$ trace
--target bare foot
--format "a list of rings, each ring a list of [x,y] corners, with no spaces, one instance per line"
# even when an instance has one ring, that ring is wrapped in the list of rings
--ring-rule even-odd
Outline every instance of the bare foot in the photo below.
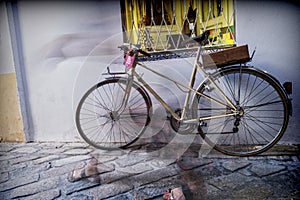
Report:
[[[97,167],[98,164],[98,160],[96,158],[92,157],[92,158],[84,168],[79,169],[75,169],[71,172],[69,173],[67,178],[69,182],[75,182],[80,180],[86,178],[90,181],[96,183],[100,183],[101,180],[100,179],[99,173]]]
[[[70,182],[75,182],[80,180],[86,177],[85,174],[85,168],[81,168],[83,169],[75,169],[68,174],[67,180]]]
[[[98,160],[96,158],[92,157],[92,158],[89,162],[85,168],[85,172],[86,176],[90,182],[99,183],[101,182],[100,175],[98,174],[100,174],[97,167],[98,163]]]

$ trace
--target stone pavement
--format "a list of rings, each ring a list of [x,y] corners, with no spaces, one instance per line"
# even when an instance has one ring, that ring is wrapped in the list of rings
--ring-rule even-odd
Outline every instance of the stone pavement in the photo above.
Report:
[[[90,199],[124,200],[129,199],[151,199],[155,200],[162,199],[163,192],[170,188],[182,187],[187,200],[196,199],[300,199],[300,173],[299,150],[297,146],[286,147],[277,151],[275,147],[264,155],[252,157],[232,157],[213,152],[199,159],[197,147],[186,150],[184,155],[178,158],[169,151],[163,153],[149,148],[133,149],[127,152],[112,152],[96,150],[83,143],[29,143],[25,144],[9,143],[0,143],[0,199],[71,199],[75,200]],[[97,157],[102,164],[100,165],[102,182],[101,184],[92,183],[84,179],[74,183],[67,182],[67,174],[73,170],[83,167],[92,155]]]

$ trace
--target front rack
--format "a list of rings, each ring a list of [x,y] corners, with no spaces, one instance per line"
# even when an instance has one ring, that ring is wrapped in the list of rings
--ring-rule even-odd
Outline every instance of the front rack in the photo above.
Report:
[[[193,45],[189,45],[187,48],[183,48],[179,49],[171,50],[158,51],[148,52],[151,56],[150,57],[141,55],[138,56],[138,60],[142,62],[145,61],[152,61],[169,59],[180,58],[184,58],[195,57],[198,49],[198,45],[194,46]],[[203,46],[203,50],[205,54],[210,54],[208,53],[220,51],[229,48],[237,46],[234,44],[230,44],[228,45],[217,45]]]
[[[250,58],[247,45],[239,46],[238,47],[234,44],[232,45],[205,46],[203,48],[204,53],[203,56],[203,65],[208,67],[213,66],[221,67],[234,64],[238,64],[245,63],[251,61],[253,54]],[[184,49],[180,49],[172,50],[161,51],[147,52],[151,56],[146,56],[139,53],[138,60],[139,62],[152,61],[164,60],[168,59],[183,58],[195,57],[199,47],[192,46]],[[102,75],[118,76],[127,74],[126,70],[119,72],[111,72],[109,66],[107,68],[107,73],[103,73]]]
[[[106,69],[107,69],[107,72],[106,73],[102,73],[102,75],[107,75],[115,77],[120,75],[124,75],[128,73],[124,70],[124,72],[118,72],[120,71],[116,72],[112,72],[111,73],[110,68],[108,65]]]

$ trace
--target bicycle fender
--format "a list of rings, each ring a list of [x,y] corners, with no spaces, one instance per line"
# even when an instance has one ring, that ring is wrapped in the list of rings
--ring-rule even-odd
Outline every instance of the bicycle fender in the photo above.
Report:
[[[118,79],[125,78],[121,76],[111,76],[109,77],[105,77],[105,80]]]

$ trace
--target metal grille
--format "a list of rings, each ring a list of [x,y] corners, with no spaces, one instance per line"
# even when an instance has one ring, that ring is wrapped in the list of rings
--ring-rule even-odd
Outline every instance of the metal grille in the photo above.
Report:
[[[209,43],[206,45],[210,47],[216,47],[231,46],[235,44],[234,25],[234,17],[233,0],[204,0],[200,1],[154,0],[149,1],[135,0],[126,0],[121,2],[122,14],[122,21],[124,33],[124,42],[130,43],[141,44],[143,49],[152,52],[186,49],[188,46],[182,45],[182,41],[186,39],[200,34],[206,30],[210,31]]]

